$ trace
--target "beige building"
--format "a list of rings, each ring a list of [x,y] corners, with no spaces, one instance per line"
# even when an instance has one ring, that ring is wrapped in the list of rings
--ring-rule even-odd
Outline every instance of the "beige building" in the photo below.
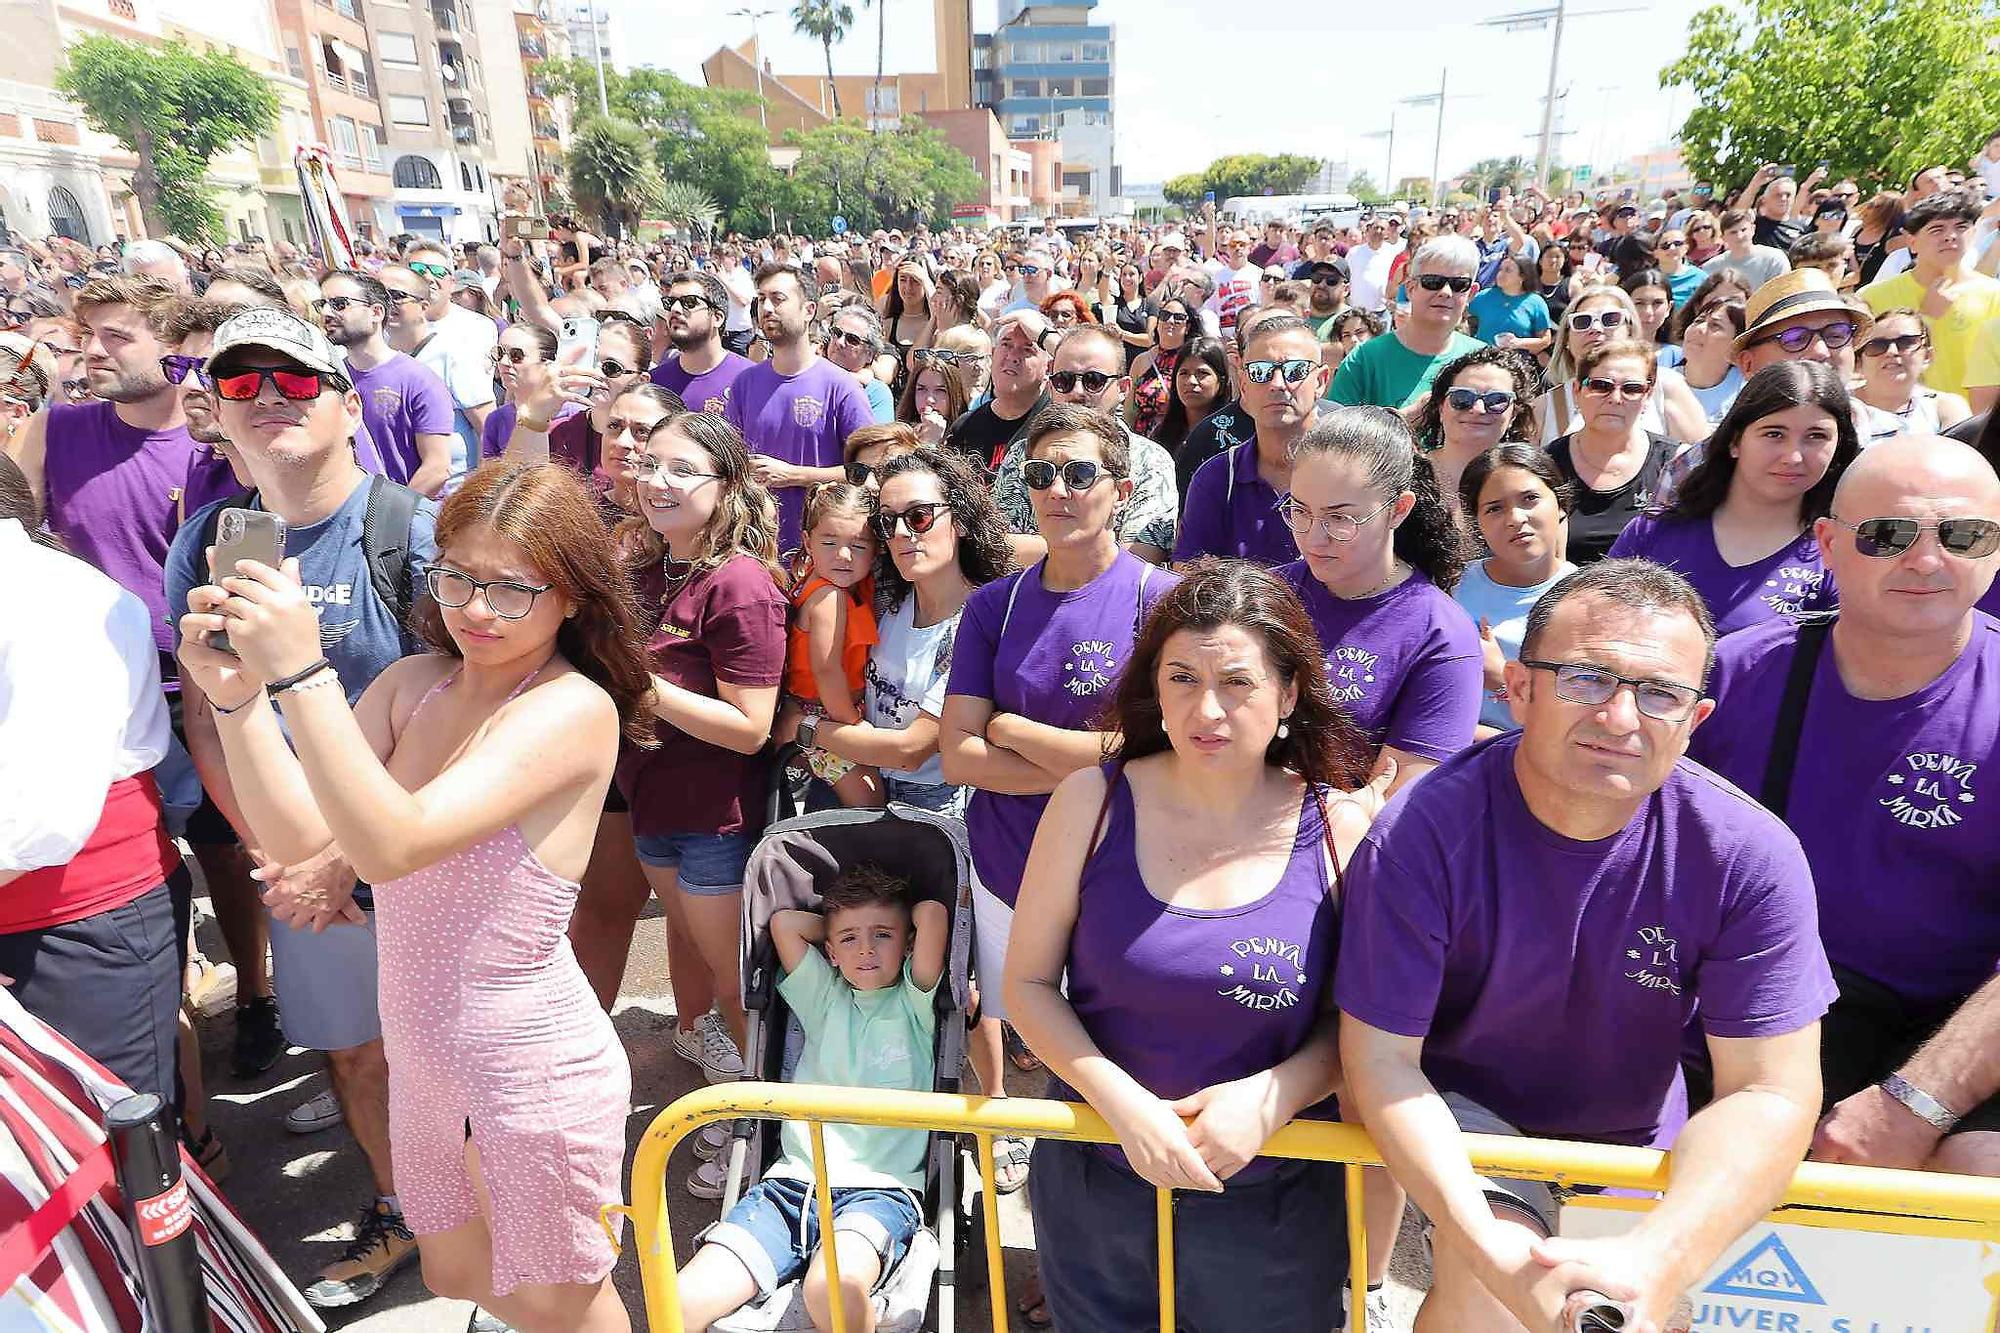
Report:
[[[274,7],[289,72],[305,81],[311,105],[315,140],[330,150],[348,219],[361,235],[379,240],[396,229],[388,205],[391,190],[383,116],[376,94],[376,79],[368,35],[355,0],[275,0]]]
[[[495,141],[488,97],[488,79],[471,0],[366,0],[362,15],[369,36],[385,130],[391,188],[386,219],[393,231],[414,233],[452,242],[487,239],[497,231],[497,196],[489,175]]]

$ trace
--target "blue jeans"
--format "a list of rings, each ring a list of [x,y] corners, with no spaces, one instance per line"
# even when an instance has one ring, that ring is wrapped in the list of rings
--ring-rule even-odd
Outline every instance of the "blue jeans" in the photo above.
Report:
[[[811,1181],[775,1176],[766,1178],[744,1195],[726,1217],[700,1237],[701,1242],[721,1245],[740,1259],[756,1281],[760,1298],[803,1275],[819,1245],[819,1215]],[[882,1264],[877,1287],[892,1274],[922,1224],[915,1196],[910,1190],[866,1187],[836,1188],[831,1190],[835,1233],[857,1234],[871,1245]]]
[[[651,867],[678,868],[680,889],[699,896],[719,896],[739,891],[743,885],[747,862],[755,841],[744,834],[683,833],[658,835],[642,835],[634,838],[639,861]]]

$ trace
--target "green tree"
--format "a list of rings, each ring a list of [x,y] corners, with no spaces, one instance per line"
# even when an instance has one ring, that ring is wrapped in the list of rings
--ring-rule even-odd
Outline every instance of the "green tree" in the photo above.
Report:
[[[280,104],[263,78],[229,53],[213,50],[197,55],[179,41],[153,48],[94,33],[72,46],[55,75],[55,87],[82,107],[91,127],[114,138],[139,160],[131,180],[147,231],[154,236],[174,235],[187,240],[210,240],[218,234],[222,223],[205,183],[211,158],[251,140],[276,125]]]
[[[1465,191],[1483,200],[1489,189],[1500,188],[1517,193],[1534,182],[1535,165],[1520,154],[1503,158],[1486,158],[1475,163],[1462,175]]]
[[[1825,159],[1833,172],[1876,183],[1902,181],[1926,165],[1963,162],[2000,120],[2000,9],[1966,0],[1752,0],[1746,10],[1713,5],[1692,16],[1685,55],[1661,72],[1661,86],[1691,89],[1695,102],[1679,133],[1687,166],[1697,177],[1741,184],[1764,162],[1810,163]]]
[[[823,46],[829,87],[831,91],[834,118],[839,119],[843,115],[832,60],[832,47],[845,38],[854,21],[854,8],[841,0],[799,0],[790,11],[795,30],[820,42]]]
[[[1349,181],[1347,192],[1361,202],[1370,204],[1382,202],[1386,197],[1381,188],[1375,184],[1370,174],[1364,170],[1354,174]]]
[[[1248,153],[1230,155],[1215,159],[1203,172],[1173,177],[1162,184],[1163,193],[1168,199],[1191,208],[1199,206],[1205,193],[1213,190],[1219,203],[1230,197],[1269,194],[1294,194],[1304,192],[1322,168],[1321,160],[1300,155]]]
[[[712,198],[698,187],[679,181],[664,182],[659,192],[656,212],[658,217],[675,227],[698,235],[705,240],[709,239],[721,212]]]
[[[784,185],[778,207],[796,229],[824,232],[832,215],[844,215],[855,230],[866,231],[878,226],[912,226],[916,221],[946,222],[953,205],[979,200],[985,186],[966,159],[936,130],[912,119],[893,132],[875,133],[853,121],[838,121],[787,137],[800,151],[798,162]]]
[[[1161,185],[1162,194],[1166,199],[1186,209],[1192,209],[1200,204],[1207,188],[1205,175],[1201,173],[1189,173],[1168,178]]]
[[[572,195],[585,211],[601,218],[610,237],[622,236],[633,224],[661,205],[665,181],[653,157],[650,137],[644,129],[628,120],[593,116],[573,136],[567,157],[568,182]]]

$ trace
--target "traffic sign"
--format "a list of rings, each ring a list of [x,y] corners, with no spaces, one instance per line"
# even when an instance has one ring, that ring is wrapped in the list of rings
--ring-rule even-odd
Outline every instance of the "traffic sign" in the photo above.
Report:
[[[840,215],[835,215],[830,222],[831,231],[836,235],[844,234],[848,229],[847,219]]]

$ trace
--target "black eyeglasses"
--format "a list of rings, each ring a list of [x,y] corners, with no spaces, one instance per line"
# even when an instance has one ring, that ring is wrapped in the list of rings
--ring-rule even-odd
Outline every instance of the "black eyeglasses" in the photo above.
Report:
[[[1185,312],[1160,312],[1157,317],[1158,323],[1177,325],[1187,324],[1192,316]]]
[[[1435,292],[1448,287],[1454,294],[1462,294],[1472,289],[1475,284],[1473,277],[1461,275],[1423,274],[1417,277],[1418,284],[1424,291]]]
[[[1941,549],[1947,554],[1967,559],[1983,558],[2000,548],[2000,522],[1988,519],[1967,517],[1942,519],[1932,523],[1910,518],[1871,518],[1853,524],[1829,515],[1830,521],[1854,533],[1855,550],[1865,557],[1887,559],[1908,552],[1925,531],[1936,531]]]
[[[875,468],[869,464],[853,460],[843,465],[843,472],[847,483],[856,486],[865,486],[876,474]]]
[[[713,310],[717,308],[707,297],[699,294],[684,294],[667,297],[663,303],[666,308],[691,313],[706,308]]]
[[[1101,479],[1109,474],[1102,464],[1094,460],[1082,459],[1071,460],[1060,465],[1046,459],[1028,459],[1021,464],[1021,479],[1030,490],[1050,490],[1059,474],[1070,492],[1082,492],[1091,489]]]
[[[539,595],[550,590],[552,585],[531,585],[511,580],[482,581],[446,566],[434,565],[426,571],[426,587],[433,600],[440,606],[455,609],[467,606],[475,594],[483,592],[489,609],[499,620],[519,620],[530,614]]]
[[[1579,383],[1583,391],[1594,396],[1606,398],[1616,397],[1621,400],[1634,401],[1644,397],[1652,386],[1648,381],[1615,381],[1607,377],[1592,376],[1581,379]]]
[[[1101,394],[1118,377],[1101,371],[1092,370],[1088,371],[1063,371],[1051,372],[1048,376],[1049,383],[1058,393],[1065,394],[1073,393],[1080,383],[1085,392],[1091,395]]]
[[[827,343],[836,343],[863,349],[872,348],[872,341],[867,335],[854,333],[837,327],[829,327],[826,334]]]
[[[1858,354],[1863,357],[1880,357],[1892,352],[1898,355],[1905,355],[1927,343],[1925,335],[1921,333],[1913,333],[1898,336],[1874,338],[1859,344]]]
[[[1547,670],[1555,675],[1555,695],[1566,701],[1590,707],[1601,707],[1609,703],[1622,688],[1631,688],[1639,712],[1658,721],[1676,723],[1687,720],[1700,700],[1700,687],[1650,679],[1626,677],[1593,665],[1555,662],[1521,658],[1520,665],[1535,670]]]
[[[1313,276],[1310,280],[1312,286],[1337,286],[1346,283],[1348,279],[1337,274],[1322,274]]]
[[[312,302],[313,310],[323,313],[329,310],[339,314],[352,306],[370,307],[374,303],[363,298],[355,297],[335,296],[337,297],[324,297]]]
[[[870,520],[880,538],[885,542],[893,538],[899,525],[906,526],[914,536],[930,532],[940,517],[949,513],[949,506],[944,502],[925,502],[912,505],[901,511],[878,510]]]
[[[1454,411],[1467,412],[1477,410],[1485,414],[1498,414],[1508,412],[1514,404],[1514,395],[1507,391],[1489,391],[1483,392],[1467,388],[1454,387],[1445,392],[1445,402]]]
[[[1821,340],[1829,351],[1842,349],[1851,343],[1859,330],[1859,325],[1851,321],[1838,321],[1821,326],[1788,328],[1767,338],[1757,340],[1759,344],[1775,342],[1789,353],[1797,354],[1805,351],[1815,339]]]
[[[159,363],[163,374],[170,384],[180,386],[191,376],[198,387],[207,388],[211,387],[206,371],[206,357],[178,355],[161,356]]]
[[[1255,384],[1262,385],[1269,383],[1275,375],[1281,375],[1286,384],[1300,384],[1322,365],[1318,360],[1298,358],[1282,360],[1262,360],[1243,362],[1243,369],[1246,379]]]

